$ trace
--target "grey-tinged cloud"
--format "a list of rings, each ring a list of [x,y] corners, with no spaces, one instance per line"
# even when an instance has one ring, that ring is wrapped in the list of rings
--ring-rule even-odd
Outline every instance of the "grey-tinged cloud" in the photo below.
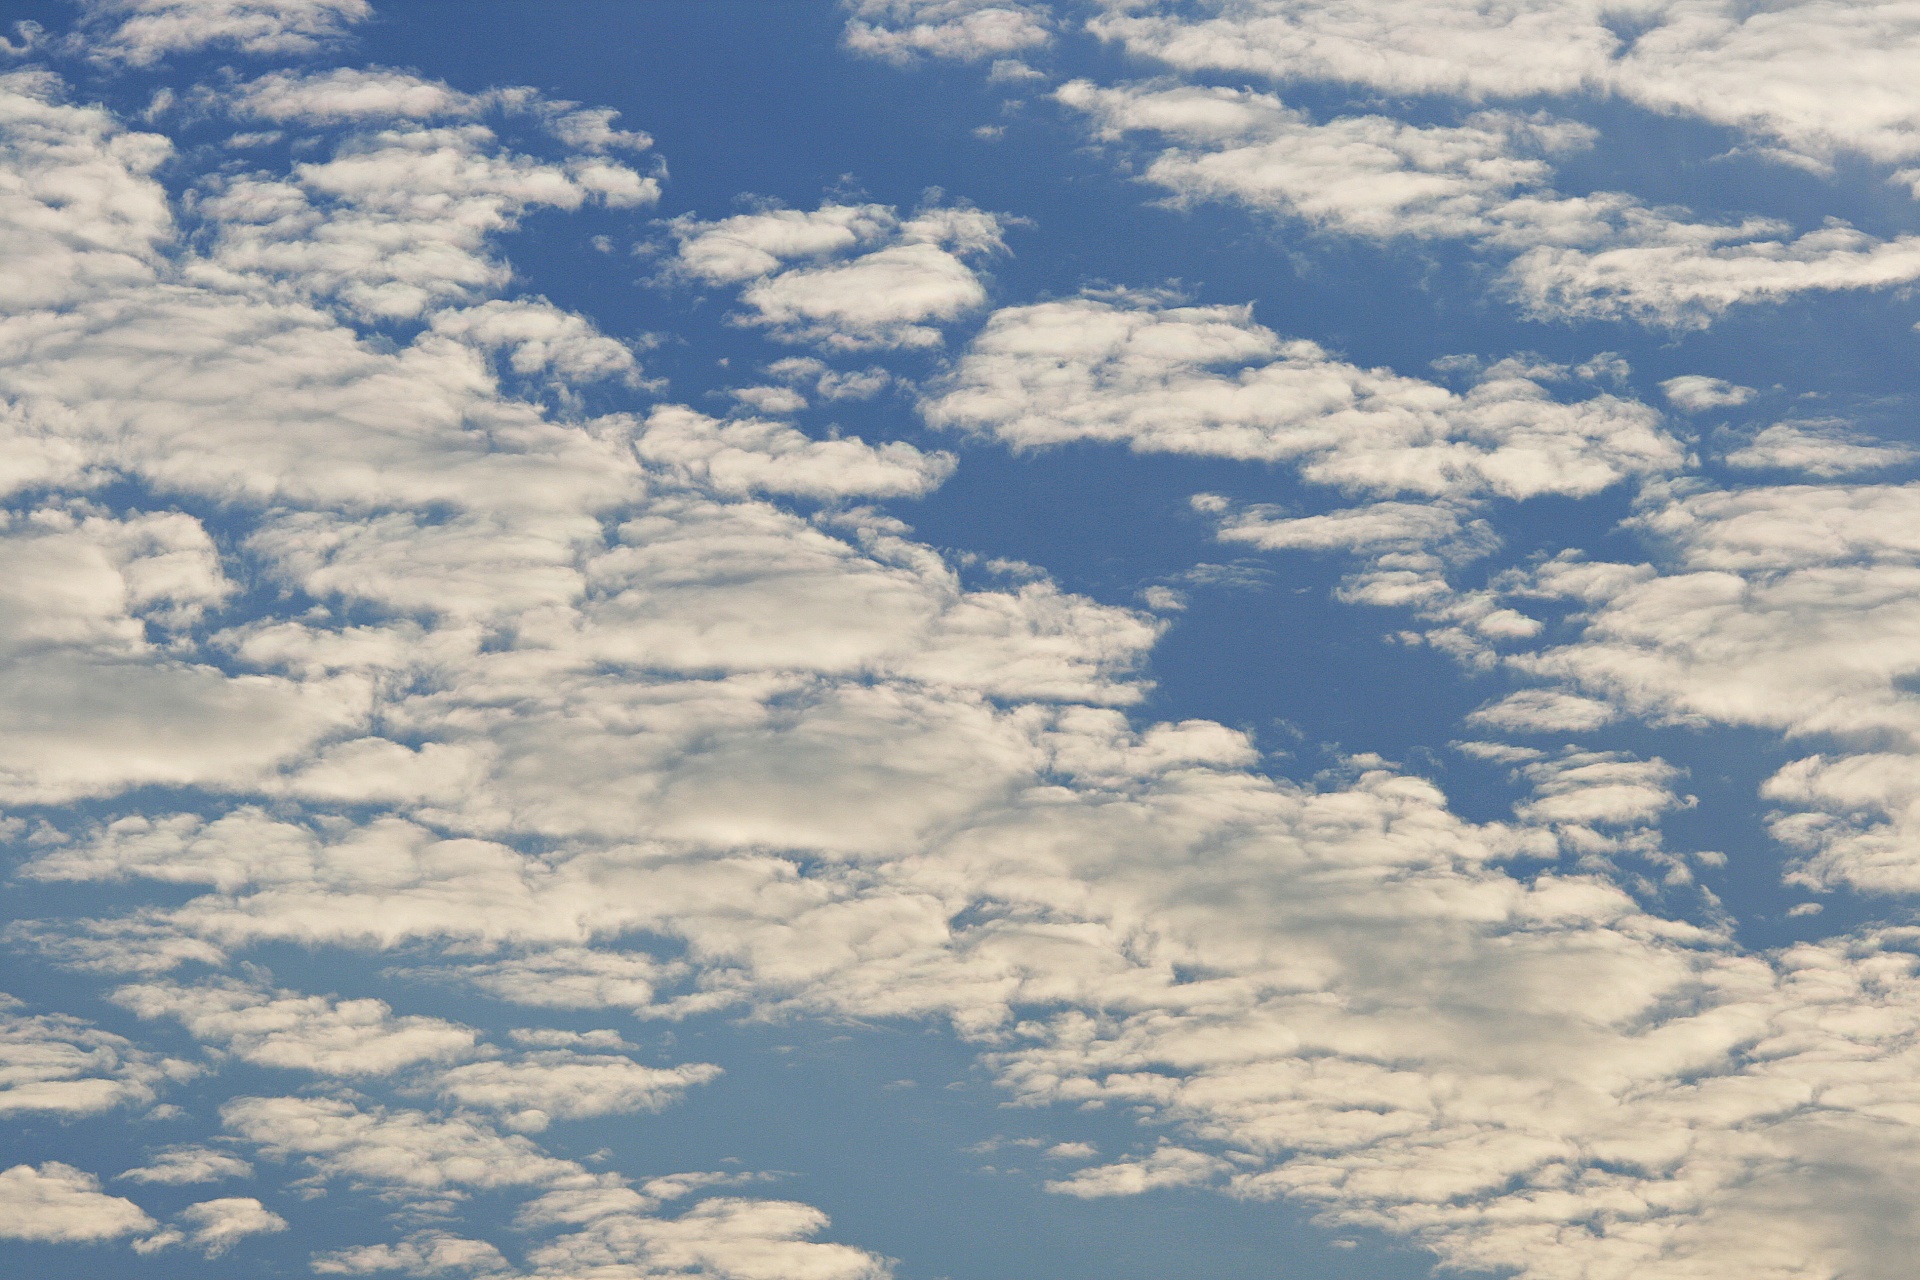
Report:
[[[0,1238],[61,1243],[83,1243],[116,1239],[156,1229],[158,1224],[130,1200],[102,1192],[97,1178],[70,1165],[50,1161],[37,1166],[22,1164],[0,1171]]]
[[[1826,478],[1894,467],[1913,460],[1917,453],[1906,445],[1879,440],[1847,429],[1842,423],[1808,421],[1776,423],[1761,430],[1748,443],[1724,455],[1728,465],[1747,470],[1786,470]]]
[[[1753,388],[1702,375],[1683,375],[1663,380],[1659,386],[1669,402],[1686,412],[1698,412],[1710,409],[1736,406],[1746,403],[1755,393]]]
[[[1903,68],[1920,45],[1920,21],[1898,0],[1847,5],[1800,1],[1753,12],[1727,0],[1658,0],[1627,11],[1603,11],[1568,0],[1517,8],[1446,10],[1413,0],[1359,6],[1279,0],[1211,0],[1194,7],[1109,0],[1089,27],[1139,57],[1189,74],[1240,73],[1281,81],[1318,80],[1364,86],[1391,95],[1446,95],[1477,103],[1492,99],[1611,94],[1660,112],[1682,113],[1742,129],[1817,162],[1842,149],[1891,163],[1920,155],[1920,112],[1901,92]]]
[[[258,1199],[249,1197],[224,1197],[192,1204],[175,1216],[184,1226],[185,1243],[211,1257],[219,1255],[247,1236],[282,1232],[289,1228],[286,1220],[263,1205]]]
[[[849,16],[843,39],[846,47],[856,53],[904,65],[926,56],[971,61],[990,58],[1005,59],[1048,44],[1052,38],[1051,15],[1046,5],[1019,0],[843,0]]]
[[[828,205],[811,213],[776,209],[707,223],[685,216],[668,225],[678,245],[671,272],[708,283],[741,283],[739,322],[765,328],[776,340],[817,345],[827,350],[855,351],[876,348],[938,346],[944,339],[938,326],[985,306],[988,292],[970,262],[1004,251],[1000,218],[967,207],[929,207],[904,220],[889,207]]]
[[[1355,366],[1304,340],[1287,340],[1255,322],[1246,306],[1169,306],[1148,298],[1083,298],[1002,309],[993,315],[922,410],[934,426],[982,432],[1020,449],[1079,440],[1111,441],[1141,451],[1294,463],[1309,482],[1380,494],[1533,496],[1540,493],[1591,494],[1630,477],[1669,470],[1684,457],[1651,408],[1604,392],[1568,402],[1553,399],[1544,380],[1571,376],[1565,371],[1513,361],[1493,365],[1466,394],[1385,370]]]
[[[528,1133],[542,1130],[552,1121],[643,1111],[658,1111],[678,1100],[689,1088],[712,1081],[723,1073],[718,1066],[702,1063],[652,1068],[621,1055],[581,1053],[570,1049],[551,1049],[455,1066],[435,1073],[429,1086],[440,1097],[457,1105],[499,1113],[511,1127]]]
[[[27,1113],[74,1116],[97,1114],[121,1106],[150,1104],[169,1081],[192,1076],[193,1067],[144,1050],[125,1038],[100,1029],[80,1019],[62,1014],[29,1014],[20,1000],[0,993],[0,1116]]]
[[[249,56],[313,54],[349,35],[352,26],[373,16],[368,0],[84,0],[82,22],[87,53],[98,61],[147,67],[169,56],[209,48],[229,49]]]
[[[755,419],[720,421],[679,406],[662,406],[652,412],[633,445],[639,458],[666,469],[689,484],[726,494],[769,493],[824,499],[917,497],[931,491],[951,474],[956,460],[946,452],[927,453],[900,441],[872,445],[851,436],[816,441],[785,423]]]
[[[269,989],[235,980],[215,980],[196,984],[149,983],[124,986],[114,991],[112,999],[143,1018],[172,1017],[195,1037],[257,1065],[310,1071],[333,1076],[381,1076],[418,1063],[453,1060],[472,1055],[477,1037],[473,1029],[438,1018],[417,1015],[395,1016],[384,1002],[372,999],[346,1000]]]
[[[230,1152],[202,1146],[187,1145],[167,1148],[155,1153],[146,1165],[127,1170],[116,1179],[163,1185],[189,1185],[250,1176],[254,1173],[251,1164]]]
[[[1558,690],[1520,690],[1473,712],[1466,718],[1469,724],[1511,732],[1569,734],[1584,733],[1608,724],[1618,716],[1617,710],[1602,701]]]
[[[1459,239],[1502,264],[1502,287],[1523,308],[1539,317],[1631,318],[1668,326],[1699,327],[1735,304],[1807,292],[1891,287],[1920,277],[1920,237],[1875,238],[1835,219],[1802,235],[1775,219],[1749,218],[1737,223],[1702,222],[1615,191],[1565,197],[1550,186],[1552,156],[1591,144],[1593,131],[1574,122],[1482,111],[1463,126],[1414,124],[1383,115],[1349,115],[1318,123],[1272,96],[1248,90],[1140,85],[1105,87],[1074,80],[1055,93],[1060,102],[1086,114],[1096,135],[1113,139],[1146,132],[1168,142],[1140,175],[1179,202],[1225,201],[1297,219],[1332,232],[1383,240]]]
[[[430,1276],[454,1274],[489,1274],[511,1270],[510,1264],[495,1246],[485,1241],[463,1237],[443,1231],[420,1231],[397,1243],[362,1246],[319,1253],[312,1258],[311,1269],[320,1275],[359,1275],[392,1272],[413,1276]]]

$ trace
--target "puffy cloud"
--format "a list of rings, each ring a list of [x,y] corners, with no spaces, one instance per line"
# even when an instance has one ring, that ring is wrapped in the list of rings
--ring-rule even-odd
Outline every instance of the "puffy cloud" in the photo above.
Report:
[[[1814,422],[1782,422],[1763,428],[1750,442],[1726,454],[1725,461],[1731,466],[1750,470],[1777,469],[1798,471],[1820,477],[1831,477],[1892,467],[1913,460],[1916,452],[1907,446],[1876,440],[1851,431],[1838,423]]]
[[[1467,718],[1469,723],[1512,732],[1561,733],[1582,733],[1601,727],[1616,718],[1616,710],[1604,702],[1556,690],[1521,690],[1472,713]]]
[[[429,1276],[459,1272],[484,1274],[508,1270],[510,1265],[497,1248],[487,1242],[436,1231],[419,1232],[398,1243],[356,1247],[317,1254],[311,1264],[313,1272],[324,1275],[361,1275],[395,1271],[408,1275]]]
[[[176,1216],[186,1226],[185,1239],[188,1244],[203,1251],[209,1257],[219,1255],[245,1236],[285,1231],[289,1225],[282,1217],[268,1209],[257,1199],[245,1197],[226,1197],[192,1204]]]
[[[939,346],[943,337],[928,321],[951,321],[986,304],[986,289],[966,260],[1003,250],[1001,221],[993,215],[964,207],[924,209],[904,221],[887,207],[826,205],[812,213],[777,209],[708,223],[682,217],[669,225],[679,244],[673,270],[709,283],[747,282],[739,295],[748,309],[741,322],[766,327],[775,339],[841,350]]]
[[[501,1113],[513,1127],[525,1131],[543,1130],[551,1119],[573,1119],[646,1110],[657,1111],[677,1100],[687,1089],[719,1077],[720,1067],[697,1063],[668,1068],[649,1067],[622,1056],[556,1049],[526,1054],[511,1060],[498,1059],[464,1064],[436,1073],[432,1087],[441,1097],[461,1105]]]
[[[1049,43],[1051,34],[1046,7],[1017,0],[844,0],[850,15],[844,35],[845,46],[858,53],[904,64],[923,56],[969,60],[1003,58]]]
[[[1046,1190],[1085,1199],[1137,1194],[1161,1188],[1202,1185],[1214,1180],[1233,1166],[1218,1157],[1172,1145],[1163,1144],[1143,1158],[1082,1169],[1067,1178],[1046,1182]]]
[[[1496,363],[1464,396],[1432,383],[1345,363],[1309,341],[1283,339],[1252,320],[1249,307],[1169,307],[1145,299],[1087,297],[996,311],[923,412],[937,426],[984,432],[1020,449],[1086,439],[1122,442],[1136,450],[1295,463],[1308,481],[1382,494],[1535,496],[1542,493],[1591,494],[1629,477],[1669,470],[1684,456],[1650,408],[1604,393],[1568,404],[1552,399],[1542,381],[1564,373],[1513,362]]]
[[[708,1273],[739,1280],[881,1280],[891,1272],[887,1261],[861,1249],[811,1239],[828,1225],[827,1216],[816,1208],[793,1202],[714,1197],[699,1202],[673,1219],[614,1211],[587,1218],[583,1230],[561,1236],[530,1251],[533,1275],[559,1278],[603,1268],[613,1272],[629,1267],[644,1274]]]
[[[1753,397],[1755,389],[1700,375],[1684,375],[1666,379],[1660,384],[1662,392],[1671,403],[1687,412],[1741,405]]]
[[[131,1201],[102,1192],[97,1178],[69,1165],[50,1161],[36,1167],[22,1163],[0,1172],[0,1238],[67,1243],[90,1242],[113,1239],[155,1229],[158,1224]]]
[[[170,55],[225,46],[250,55],[309,54],[343,38],[353,24],[370,18],[373,10],[367,0],[85,0],[83,25],[90,33],[88,51],[98,60],[146,67]]]
[[[484,348],[501,352],[511,370],[524,376],[547,372],[574,382],[617,377],[635,379],[640,369],[630,348],[600,333],[585,318],[562,310],[542,300],[492,300],[471,308],[443,310],[434,314],[431,322],[435,330]]]
[[[228,1152],[200,1146],[179,1146],[163,1150],[153,1157],[147,1165],[128,1170],[118,1175],[118,1179],[166,1185],[194,1184],[217,1181],[226,1178],[252,1176],[253,1168],[248,1162]]]
[[[1920,41],[1920,20],[1899,0],[1849,5],[1803,0],[1755,12],[1725,0],[1659,0],[1613,11],[1570,0],[1520,7],[1441,12],[1417,0],[1365,5],[1259,0],[1209,0],[1194,11],[1163,3],[1143,5],[1115,1],[1089,24],[1098,35],[1123,43],[1130,53],[1189,73],[1240,72],[1283,80],[1324,80],[1364,86],[1393,95],[1452,95],[1469,100],[1609,93],[1658,111],[1683,113],[1769,137],[1817,158],[1839,147],[1891,162],[1920,154],[1920,114],[1899,92],[1901,70]]]
[[[144,1018],[174,1017],[198,1040],[220,1046],[246,1061],[260,1065],[306,1070],[328,1075],[382,1075],[419,1062],[457,1059],[471,1053],[477,1037],[472,1029],[441,1019],[416,1015],[395,1017],[384,1002],[371,999],[341,1000],[262,988],[227,979],[190,986],[154,983],[123,986],[113,993],[114,1000]]]
[[[418,264],[424,333],[390,347],[361,340],[352,323],[399,269],[380,259],[322,280],[302,261],[235,260],[222,226],[259,217],[209,201],[210,235],[180,250],[174,275],[72,274],[74,298],[3,331],[6,387],[25,420],[164,503],[219,500],[248,579],[292,593],[265,618],[208,616],[181,649],[295,688],[355,677],[371,713],[213,796],[126,792],[30,865],[37,879],[152,879],[178,888],[122,915],[48,925],[51,955],[165,967],[275,941],[379,950],[531,1005],[628,1008],[655,1017],[720,1007],[951,1021],[1022,1101],[1142,1109],[1178,1140],[1086,1181],[1117,1192],[1206,1169],[1238,1195],[1294,1195],[1332,1218],[1416,1236],[1456,1265],[1523,1270],[1536,1280],[1719,1267],[1743,1275],[1905,1267],[1911,1132],[1914,965],[1891,933],[1755,957],[1717,930],[1655,913],[1584,858],[1589,824],[1634,831],[1678,801],[1664,763],[1586,754],[1526,758],[1536,794],[1513,823],[1465,822],[1435,785],[1364,758],[1310,786],[1271,775],[1248,736],[1214,723],[1132,724],[1120,713],[1156,624],[1039,582],[980,592],[879,512],[831,510],[813,519],[728,489],[713,468],[641,457],[647,431],[630,418],[587,419],[508,395],[472,343],[431,327],[435,309],[475,306],[516,175],[566,201],[540,165],[461,129],[363,133],[316,166],[377,155],[380,171],[260,177],[263,203],[298,185],[317,227],[397,208],[385,232],[459,250]],[[1563,405],[1545,389],[1562,371],[1499,365],[1467,393],[1350,365],[1256,327],[1243,311],[1085,298],[1002,313],[933,405],[1017,444],[1092,437],[1210,455],[1296,461],[1308,479],[1378,494],[1443,494],[1466,522],[1484,495],[1581,494],[1676,467],[1680,452],[1647,407],[1600,395]],[[849,1280],[883,1273],[882,1259],[824,1240],[817,1209],[721,1195],[664,1217],[669,1190],[594,1173],[482,1118],[341,1096],[229,1098],[220,1113],[231,1134],[315,1176],[444,1207],[471,1190],[523,1188],[535,1275],[621,1269]],[[1743,597],[1788,606],[1866,587],[1847,573],[1869,562],[1902,610],[1907,496],[1894,488],[1686,495],[1649,487],[1639,527],[1669,542],[1680,573],[1735,604],[1691,611],[1652,565],[1534,565],[1524,588],[1587,609],[1583,644],[1529,654],[1541,673],[1633,711],[1700,705],[1693,691],[1625,678],[1649,654],[1682,664],[1702,626],[1739,626]],[[466,1030],[351,1002],[151,978],[134,989],[237,1052],[373,1066],[454,1052]],[[646,1104],[681,1084],[588,1043],[536,1047],[401,1079],[508,1115]],[[738,225],[683,267],[726,284],[847,268],[901,243],[878,214],[870,243],[852,217]],[[1403,501],[1337,519],[1250,513],[1279,542],[1404,553],[1424,529]],[[436,1234],[320,1259],[334,1270],[486,1268],[498,1255]],[[99,113],[32,115],[63,141],[32,163],[108,165]],[[1880,701],[1912,646],[1889,617],[1881,643],[1851,660]],[[684,410],[694,437],[766,456],[814,447],[773,431],[742,440]],[[118,613],[77,611],[87,644],[134,643]],[[1473,624],[1531,634],[1490,585]],[[1897,1208],[1835,1202],[1873,1170]],[[1686,678],[1748,679],[1724,643]],[[131,160],[115,189],[165,199]],[[117,660],[154,666],[190,658],[136,648]],[[1754,623],[1745,640],[1786,647],[1781,629]],[[473,213],[466,240],[433,221]]]
[[[551,1186],[592,1180],[580,1165],[545,1155],[523,1136],[501,1134],[469,1117],[438,1119],[414,1109],[360,1108],[347,1101],[332,1098],[242,1097],[224,1103],[220,1114],[227,1128],[274,1159],[301,1158],[322,1177],[346,1179],[355,1183],[428,1193],[459,1187]]]
[[[1344,116],[1319,124],[1272,96],[1247,90],[1100,86],[1074,80],[1055,94],[1065,104],[1089,114],[1097,133],[1114,139],[1132,132],[1158,132],[1174,144],[1158,154],[1141,176],[1183,201],[1227,200],[1347,234],[1384,239],[1405,237],[1464,239],[1506,262],[1503,283],[1513,297],[1537,316],[1629,317],[1674,326],[1698,326],[1735,304],[1810,291],[1889,287],[1920,276],[1920,237],[1878,240],[1836,220],[1796,237],[1786,224],[1754,217],[1733,225],[1690,221],[1617,192],[1567,198],[1550,189],[1546,156],[1591,142],[1592,131],[1572,123],[1484,112],[1463,126],[1414,125],[1385,116]]]
[[[125,1038],[98,1029],[77,1018],[58,1014],[27,1014],[21,1000],[0,994],[0,1115],[34,1112],[80,1116],[153,1101],[158,1088],[168,1080],[191,1073],[189,1066],[142,1051]]]
[[[918,497],[932,490],[951,473],[956,461],[949,453],[925,453],[902,441],[871,445],[852,437],[815,441],[789,425],[759,420],[721,422],[678,405],[655,409],[634,444],[639,458],[667,469],[686,482],[726,494],[779,493],[828,500],[856,497]]]

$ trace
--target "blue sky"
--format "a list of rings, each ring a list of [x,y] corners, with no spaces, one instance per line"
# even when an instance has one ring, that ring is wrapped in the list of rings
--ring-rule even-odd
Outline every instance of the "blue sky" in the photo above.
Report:
[[[51,1277],[380,1275],[834,1280],[1904,1277],[1914,1240],[1920,489],[1910,378],[1920,282],[1920,25],[1902,5],[1244,0],[434,3],[394,0],[92,0],[14,5],[0,84],[0,824],[8,859],[0,1070],[0,1270]]]

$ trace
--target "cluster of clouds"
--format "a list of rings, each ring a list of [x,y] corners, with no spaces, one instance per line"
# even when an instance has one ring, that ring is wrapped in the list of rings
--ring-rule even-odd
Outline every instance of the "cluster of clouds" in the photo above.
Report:
[[[854,6],[846,37],[850,49],[898,61],[920,54],[969,59],[1034,52],[1065,30],[1086,32],[1167,76],[1104,85],[1080,78],[1057,85],[1051,97],[1083,118],[1095,139],[1157,138],[1137,176],[1180,204],[1224,201],[1331,233],[1389,242],[1458,241],[1500,265],[1501,289],[1534,317],[1560,319],[1630,319],[1670,327],[1698,327],[1735,305],[1811,292],[1893,288],[1920,277],[1920,241],[1909,235],[1875,237],[1834,218],[1807,229],[1757,215],[1716,222],[1614,190],[1569,195],[1553,188],[1553,160],[1594,145],[1599,131],[1571,119],[1487,107],[1490,102],[1623,100],[1660,114],[1683,115],[1750,134],[1749,152],[1824,173],[1845,153],[1886,166],[1889,182],[1912,185],[1920,149],[1920,116],[1905,99],[1902,67],[1920,43],[1920,21],[1898,0],[1846,7],[1810,0],[1753,11],[1733,2],[1662,1],[1612,8],[1574,1],[1441,13],[1413,0],[1361,5],[1293,0],[1212,0],[1196,5],[1097,0],[1038,8],[894,0]],[[1317,118],[1258,88],[1220,86],[1223,77],[1288,88],[1303,84],[1458,105],[1457,124],[1367,110]]]
[[[989,295],[971,262],[1005,250],[1001,218],[969,207],[928,207],[903,220],[892,207],[826,204],[811,212],[775,208],[708,222],[684,216],[670,224],[677,246],[670,272],[698,284],[738,286],[744,310],[736,317],[742,324],[764,328],[777,341],[812,344],[839,351],[939,346],[943,341],[940,325],[982,308]]]
[[[1075,440],[1282,465],[1363,505],[1308,515],[1200,499],[1229,543],[1360,556],[1350,598],[1403,606],[1530,684],[1474,717],[1529,790],[1509,821],[1469,822],[1426,780],[1365,756],[1313,785],[1273,777],[1246,734],[1215,723],[1129,721],[1160,621],[1034,580],[981,589],[874,503],[930,492],[955,465],[946,453],[803,433],[771,394],[868,395],[887,379],[827,359],[930,345],[991,300],[974,263],[1001,250],[1002,219],[968,208],[831,205],[669,225],[677,278],[738,291],[741,322],[788,347],[750,415],[717,418],[662,398],[645,413],[590,415],[546,389],[609,376],[646,390],[634,352],[545,300],[511,297],[496,238],[532,207],[646,207],[658,183],[614,155],[644,146],[603,113],[516,103],[567,155],[535,160],[482,122],[508,107],[397,73],[277,73],[226,90],[234,125],[315,131],[331,148],[287,167],[218,173],[184,212],[153,177],[168,141],[66,97],[44,70],[0,80],[7,266],[21,268],[0,329],[9,465],[0,800],[35,815],[23,879],[164,889],[130,909],[26,921],[12,933],[150,1027],[178,1026],[202,1052],[179,1062],[71,1016],[6,1007],[0,1106],[71,1117],[152,1104],[171,1083],[236,1060],[298,1083],[221,1100],[218,1138],[158,1151],[119,1176],[137,1187],[197,1185],[279,1170],[452,1218],[479,1191],[519,1195],[520,1255],[443,1225],[318,1253],[314,1270],[874,1279],[887,1260],[827,1238],[824,1214],[709,1173],[641,1182],[553,1154],[537,1136],[572,1120],[656,1109],[718,1076],[713,1063],[646,1064],[620,1035],[533,1027],[506,1039],[367,996],[291,990],[245,962],[262,942],[373,951],[525,1009],[621,1009],[651,1021],[721,1009],[947,1021],[1022,1101],[1137,1110],[1168,1136],[1115,1159],[1064,1147],[1054,1191],[1086,1198],[1189,1185],[1304,1200],[1333,1220],[1410,1235],[1451,1263],[1555,1280],[1618,1275],[1899,1276],[1910,1260],[1920,988],[1910,931],[1880,930],[1760,955],[1620,881],[1610,859],[1655,856],[1682,887],[1688,863],[1660,848],[1659,820],[1690,802],[1671,762],[1564,744],[1622,714],[1871,741],[1872,751],[1807,757],[1768,784],[1809,883],[1911,889],[1914,491],[1894,483],[1705,488],[1658,411],[1603,387],[1616,366],[1507,361],[1470,368],[1466,389],[1356,364],[1258,325],[1248,310],[1108,292],[995,310],[921,403],[929,422],[1030,449]],[[256,1197],[205,1199],[164,1224],[88,1170],[54,1160],[0,1171],[0,1235],[220,1250],[294,1225]],[[1490,545],[1501,504],[1637,484],[1647,564],[1556,558],[1463,592],[1448,568]],[[882,53],[1012,55],[1046,37],[1034,7],[859,4],[851,40]],[[287,39],[320,39],[359,10],[288,2],[139,8],[206,20],[199,41],[270,41],[240,19],[275,14]],[[1727,461],[1832,476],[1873,441],[1801,423]],[[1701,376],[1666,391],[1693,412],[1740,403],[1739,389]],[[1573,602],[1577,631],[1549,646],[1528,602]],[[100,47],[176,48],[129,17]]]

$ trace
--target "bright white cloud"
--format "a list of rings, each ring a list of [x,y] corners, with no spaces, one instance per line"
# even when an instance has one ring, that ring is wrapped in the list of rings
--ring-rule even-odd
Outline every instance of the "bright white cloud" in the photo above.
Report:
[[[109,1240],[155,1229],[158,1224],[131,1201],[102,1192],[97,1178],[71,1166],[54,1161],[35,1166],[22,1164],[0,1171],[0,1238],[35,1241],[75,1243]]]
[[[1439,9],[1416,0],[1361,5],[1280,0],[1208,0],[1192,8],[1111,0],[1089,25],[1136,55],[1188,73],[1237,72],[1284,80],[1323,80],[1364,86],[1393,95],[1448,95],[1470,100],[1609,93],[1661,112],[1678,112],[1751,131],[1817,157],[1843,147],[1889,162],[1920,154],[1920,111],[1901,93],[1902,69],[1920,44],[1920,19],[1900,0],[1843,5],[1807,0],[1752,11],[1728,0],[1655,0],[1612,10],[1573,0],[1480,9]]]
[[[368,19],[373,11],[367,0],[84,0],[84,26],[90,31],[89,54],[101,61],[147,66],[170,55],[214,47],[257,56],[313,53],[343,38],[354,24]]]
[[[1047,6],[1018,0],[843,0],[850,14],[844,37],[849,50],[898,63],[908,63],[921,56],[969,60],[1004,58],[1047,44],[1052,39]]]
[[[1750,442],[1726,454],[1725,461],[1732,466],[1748,470],[1782,469],[1827,478],[1893,467],[1912,460],[1916,452],[1905,445],[1879,441],[1846,429],[1842,424],[1822,422],[1785,422],[1768,426],[1755,435]]]
[[[1084,298],[1003,309],[993,315],[924,411],[934,425],[983,432],[1021,449],[1085,439],[1120,442],[1135,450],[1295,463],[1308,481],[1382,494],[1535,496],[1542,493],[1591,494],[1627,478],[1671,469],[1683,455],[1650,408],[1604,393],[1567,403],[1553,399],[1543,381],[1568,377],[1566,371],[1509,362],[1493,365],[1464,396],[1432,383],[1341,361],[1310,341],[1284,339],[1253,321],[1249,307],[1161,305],[1146,299]]]
[[[812,213],[778,209],[709,223],[681,217],[670,225],[679,247],[673,268],[686,276],[711,283],[742,283],[743,323],[764,327],[779,341],[816,344],[831,350],[938,346],[944,339],[932,322],[950,321],[984,306],[988,293],[968,261],[1003,251],[1001,221],[993,215],[965,207],[928,208],[903,221],[887,207],[826,205]]]
[[[1616,192],[1567,197],[1550,188],[1548,156],[1591,143],[1593,131],[1573,123],[1487,112],[1460,126],[1414,125],[1382,115],[1344,116],[1319,124],[1270,95],[1246,90],[1099,86],[1074,80],[1055,94],[1063,104],[1086,113],[1101,137],[1153,132],[1172,143],[1147,166],[1142,179],[1169,190],[1177,201],[1222,200],[1285,215],[1337,232],[1373,238],[1463,239],[1507,263],[1502,280],[1521,306],[1540,317],[1630,317],[1671,326],[1698,326],[1738,303],[1806,292],[1889,287],[1920,277],[1920,237],[1879,240],[1836,220],[1796,237],[1786,224],[1754,217],[1736,224],[1698,223]]]
[[[720,1067],[697,1063],[668,1068],[649,1067],[622,1056],[557,1049],[521,1055],[515,1059],[472,1062],[437,1073],[432,1086],[441,1097],[458,1105],[501,1113],[516,1130],[543,1130],[551,1120],[659,1110],[677,1100],[690,1087],[709,1082],[721,1075]]]
[[[0,1116],[33,1112],[77,1117],[154,1101],[158,1090],[171,1078],[184,1078],[192,1073],[189,1066],[143,1051],[123,1037],[100,1030],[79,1019],[59,1014],[29,1014],[17,998],[0,994]]]
[[[396,1017],[384,1002],[372,999],[342,1000],[262,988],[231,980],[192,985],[150,983],[120,987],[112,999],[144,1018],[175,1017],[196,1039],[222,1047],[249,1063],[340,1076],[381,1075],[418,1063],[462,1058],[472,1053],[477,1035],[469,1028],[441,1019],[415,1015]]]
[[[217,1181],[227,1178],[252,1176],[253,1168],[248,1162],[228,1152],[200,1146],[181,1146],[162,1150],[153,1157],[148,1164],[117,1175],[118,1179],[165,1185],[184,1185]]]
[[[1755,393],[1753,388],[1730,383],[1725,380],[1698,375],[1684,375],[1664,380],[1660,385],[1667,399],[1677,407],[1688,412],[1697,412],[1709,409],[1736,406],[1747,402]]]
[[[185,1242],[212,1257],[224,1252],[245,1236],[285,1231],[288,1225],[285,1219],[265,1207],[258,1199],[246,1197],[226,1197],[195,1203],[177,1214],[177,1220],[185,1225]]]

